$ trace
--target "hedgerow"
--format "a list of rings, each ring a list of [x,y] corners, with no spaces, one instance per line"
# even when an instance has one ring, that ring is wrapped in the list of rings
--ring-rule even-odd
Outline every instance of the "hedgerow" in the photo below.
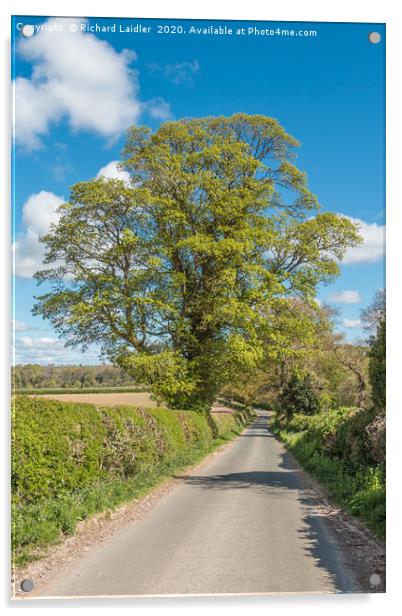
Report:
[[[274,432],[284,443],[300,462],[305,469],[317,477],[326,487],[335,501],[342,505],[353,514],[361,517],[382,538],[385,534],[385,446],[379,446],[378,438],[373,439],[373,429],[377,429],[375,410],[340,408],[310,416],[297,414],[288,422],[285,417],[277,417],[272,427]]]
[[[16,564],[21,564],[41,555],[44,547],[58,541],[66,534],[74,532],[77,522],[95,513],[114,507],[143,493],[163,478],[181,467],[195,462],[226,438],[238,432],[254,416],[254,412],[247,409],[231,414],[211,417],[216,429],[212,430],[206,417],[193,411],[173,411],[162,408],[106,407],[91,404],[64,402],[48,399],[17,396],[13,401],[12,463],[13,535],[13,550]]]

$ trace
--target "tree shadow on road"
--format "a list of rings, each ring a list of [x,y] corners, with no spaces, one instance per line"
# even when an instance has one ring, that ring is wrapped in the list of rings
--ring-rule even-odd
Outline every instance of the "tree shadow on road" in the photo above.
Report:
[[[322,503],[320,497],[308,483],[306,476],[285,450],[279,456],[279,464],[275,465],[278,470],[268,471],[260,470],[210,475],[194,475],[180,476],[186,484],[198,488],[214,491],[242,491],[246,497],[250,495],[266,500],[267,516],[270,516],[270,505],[273,499],[284,500],[286,505],[288,499],[296,500],[301,504],[302,517],[297,528],[290,529],[289,540],[294,541],[301,541],[304,552],[314,559],[315,566],[323,570],[338,592],[357,592],[353,575],[347,570],[344,564],[339,544],[332,535],[325,513],[325,507],[319,507]],[[254,437],[264,437],[275,438],[267,431],[266,424],[261,422],[261,427],[253,426],[256,430],[266,432],[260,435],[254,430],[242,436]],[[246,500],[233,498],[233,505],[238,507],[247,506]],[[267,536],[267,549],[269,549],[269,537]],[[287,590],[292,593],[292,587]]]

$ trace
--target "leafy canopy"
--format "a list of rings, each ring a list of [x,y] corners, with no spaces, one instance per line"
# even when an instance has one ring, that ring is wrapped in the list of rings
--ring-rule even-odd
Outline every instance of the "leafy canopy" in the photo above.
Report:
[[[284,348],[299,320],[285,322],[286,307],[297,298],[311,304],[318,283],[330,281],[338,272],[338,263],[347,248],[360,242],[357,229],[347,218],[329,213],[317,213],[318,201],[308,188],[306,175],[294,165],[295,148],[300,144],[274,119],[260,115],[238,114],[228,117],[210,117],[165,123],[154,132],[144,126],[130,128],[121,166],[131,174],[130,187],[120,180],[95,179],[73,185],[69,202],[60,207],[60,220],[45,237],[47,268],[35,275],[39,282],[49,281],[52,290],[37,298],[34,312],[50,320],[67,345],[86,347],[93,342],[99,343],[105,356],[151,386],[155,394],[174,407],[206,409],[211,404],[222,385],[258,365],[269,347],[272,358],[276,347]]]
[[[368,354],[369,360],[369,379],[372,390],[372,401],[378,413],[385,412],[386,400],[386,302],[385,289],[379,289],[376,293],[372,302],[367,309],[362,312],[362,318],[366,328],[372,332],[368,340],[369,348]]]

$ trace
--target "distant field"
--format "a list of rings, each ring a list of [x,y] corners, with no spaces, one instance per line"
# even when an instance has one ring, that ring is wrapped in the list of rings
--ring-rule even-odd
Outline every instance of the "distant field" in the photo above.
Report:
[[[108,406],[127,405],[142,407],[156,407],[156,402],[150,399],[150,394],[146,392],[116,392],[114,393],[87,393],[45,394],[41,394],[40,397],[67,402],[82,402]],[[30,394],[33,395],[40,395],[38,394]]]
[[[71,394],[114,393],[141,392],[147,391],[146,387],[142,385],[134,385],[130,386],[117,386],[103,387],[99,386],[91,387],[64,387],[42,388],[15,388],[15,394],[26,395],[61,394]]]
[[[150,392],[126,391],[123,389],[109,388],[102,391],[90,390],[82,392],[82,390],[68,390],[64,393],[63,390],[31,390],[17,391],[16,393],[22,393],[31,397],[36,396],[44,398],[68,402],[81,402],[107,406],[130,405],[132,406],[153,408],[157,406],[156,402],[150,399]],[[235,412],[236,408],[236,403],[219,401],[212,406],[211,411],[214,414],[230,414]],[[241,410],[240,405],[237,404],[237,410]]]

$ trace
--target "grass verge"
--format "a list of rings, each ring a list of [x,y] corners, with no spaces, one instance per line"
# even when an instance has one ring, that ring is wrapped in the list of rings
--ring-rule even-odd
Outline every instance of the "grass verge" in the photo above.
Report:
[[[350,425],[357,424],[360,418],[355,409],[339,409],[311,417],[295,415],[291,421],[275,419],[271,426],[273,432],[300,463],[302,467],[320,481],[327,490],[331,499],[350,513],[360,518],[382,539],[385,535],[385,464],[370,462],[363,454],[365,443],[360,433],[354,440]],[[347,425],[351,436],[345,438],[345,425]],[[357,437],[362,441],[357,448],[356,443]]]

